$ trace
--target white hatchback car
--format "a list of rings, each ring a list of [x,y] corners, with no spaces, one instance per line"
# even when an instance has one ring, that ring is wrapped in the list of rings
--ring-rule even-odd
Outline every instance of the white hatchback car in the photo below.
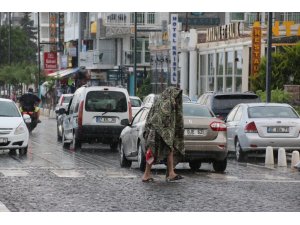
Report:
[[[17,106],[13,101],[8,99],[0,98],[0,149],[6,149],[10,150],[10,153],[15,153],[16,149],[19,149],[19,155],[23,155],[27,154],[28,143],[29,137],[29,132],[26,125],[24,120],[30,120],[30,117],[28,115],[24,115],[24,119],[22,116]]]

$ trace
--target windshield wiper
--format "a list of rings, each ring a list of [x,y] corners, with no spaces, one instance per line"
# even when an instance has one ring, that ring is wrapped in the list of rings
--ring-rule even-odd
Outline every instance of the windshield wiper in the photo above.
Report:
[[[102,115],[106,114],[108,111],[105,111],[105,113],[104,111]]]

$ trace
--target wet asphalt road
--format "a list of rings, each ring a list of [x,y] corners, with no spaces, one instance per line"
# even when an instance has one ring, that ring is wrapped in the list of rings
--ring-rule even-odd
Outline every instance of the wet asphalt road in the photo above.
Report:
[[[110,151],[109,146],[103,145],[83,145],[83,149],[75,152],[68,149],[64,149],[56,137],[56,120],[43,117],[42,122],[32,133],[30,137],[30,143],[27,156],[9,155],[7,151],[0,151],[0,211],[25,212],[67,212],[71,211],[78,212],[130,212],[134,211],[151,212],[167,211],[174,212],[202,212],[206,211],[215,212],[237,212],[241,211],[250,212],[285,211],[300,212],[300,173],[287,168],[283,169],[278,168],[270,169],[264,168],[262,161],[256,161],[249,163],[238,163],[234,160],[230,159],[225,173],[220,174],[214,172],[211,164],[204,164],[198,172],[191,172],[187,164],[179,164],[176,168],[178,173],[183,175],[185,179],[171,183],[165,183],[165,165],[157,166],[152,170],[156,182],[147,184],[141,182],[142,173],[135,164],[129,169],[119,168],[118,153]]]

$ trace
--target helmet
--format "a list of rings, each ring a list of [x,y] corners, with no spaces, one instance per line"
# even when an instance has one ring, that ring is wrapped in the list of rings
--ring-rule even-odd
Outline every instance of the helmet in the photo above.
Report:
[[[33,88],[28,88],[28,92],[31,93],[33,93]]]

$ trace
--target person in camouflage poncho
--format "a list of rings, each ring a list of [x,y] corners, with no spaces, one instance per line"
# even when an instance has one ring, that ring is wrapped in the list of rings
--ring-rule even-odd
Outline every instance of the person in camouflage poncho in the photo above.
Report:
[[[174,87],[169,87],[164,91],[163,91],[158,99],[154,103],[147,116],[145,127],[146,135],[145,133],[146,148],[147,152],[146,157],[147,162],[145,172],[142,179],[144,181],[154,181],[151,177],[151,167],[153,163],[160,163],[167,158],[167,175],[166,177],[167,181],[182,179],[182,176],[175,174],[174,169],[174,154],[180,156],[184,155],[184,128],[183,124],[182,101],[182,90]],[[152,157],[153,160],[149,161],[149,156]]]

